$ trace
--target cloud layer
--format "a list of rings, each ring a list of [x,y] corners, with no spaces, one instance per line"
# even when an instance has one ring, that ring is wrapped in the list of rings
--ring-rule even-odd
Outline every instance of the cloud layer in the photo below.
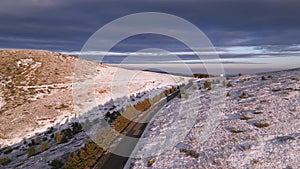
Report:
[[[94,0],[2,0],[0,7],[0,48],[23,48],[52,50],[72,54],[78,54],[84,44],[92,34],[106,24],[122,16],[139,12],[162,12],[172,14],[185,19],[194,24],[208,36],[221,58],[225,68],[230,67],[233,73],[238,69],[252,69],[256,71],[282,69],[300,66],[300,24],[299,20],[300,12],[300,2],[296,0],[256,0],[248,1],[226,0],[190,0],[186,1],[178,0],[106,0],[102,1]],[[152,62],[166,53],[153,52],[147,53],[137,52],[135,55],[131,53],[144,49],[151,48],[164,49],[194,67],[201,63],[214,64],[219,61],[209,59],[209,57],[202,57],[203,61],[199,61],[196,55],[185,45],[169,37],[148,34],[135,36],[122,41],[112,48],[103,62],[117,64],[129,55],[143,57],[134,65],[143,64],[148,61]],[[167,60],[164,56],[164,61],[170,65],[174,63],[174,71],[180,61],[173,59]],[[85,54],[97,56],[101,51],[89,51]],[[200,54],[204,56],[212,54],[203,49]],[[175,27],[169,31],[186,31]],[[129,28],[124,26],[123,31]]]
[[[97,30],[105,24],[122,16],[138,12],[153,11],[170,13],[186,19],[194,24],[204,31],[212,41],[215,46],[236,46],[285,45],[300,44],[300,22],[298,22],[300,14],[300,2],[296,0],[286,0],[288,1],[275,0],[259,1],[261,0],[247,1],[224,0],[226,1],[208,0],[197,1],[195,0],[187,1],[175,0],[151,1],[113,0],[107,1],[85,0],[2,0],[0,7],[0,19],[2,23],[0,25],[0,48],[34,48],[69,51],[72,50],[79,50],[87,39]]]

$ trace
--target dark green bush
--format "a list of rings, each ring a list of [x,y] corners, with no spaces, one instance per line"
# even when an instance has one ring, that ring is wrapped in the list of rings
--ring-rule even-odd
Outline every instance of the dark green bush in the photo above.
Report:
[[[12,146],[9,146],[5,148],[4,153],[4,154],[8,154],[14,150],[10,147]]]
[[[82,131],[82,127],[80,123],[76,122],[74,123],[72,123],[72,129],[73,135],[74,135]]]
[[[34,146],[30,146],[32,147],[29,147],[28,152],[28,157],[30,157],[36,155],[36,151]]]
[[[11,161],[9,158],[5,157],[4,158],[0,158],[0,164],[2,165],[6,165],[10,163]]]
[[[55,128],[51,127],[46,131],[46,134],[50,134],[53,133],[54,129]]]
[[[69,138],[73,136],[73,133],[71,129],[69,128],[65,129],[64,128],[61,132],[61,133],[64,137]]]
[[[62,162],[59,160],[54,160],[49,164],[51,167],[51,169],[59,169],[63,168],[64,165],[63,162]]]

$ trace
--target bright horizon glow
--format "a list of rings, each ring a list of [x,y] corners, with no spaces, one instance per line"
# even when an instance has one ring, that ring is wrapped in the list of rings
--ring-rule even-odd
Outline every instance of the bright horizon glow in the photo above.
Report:
[[[152,52],[112,52],[104,53],[100,51],[90,51],[83,53],[79,51],[59,51],[60,53],[72,55],[91,55],[89,56],[105,55],[106,53],[106,57],[112,56],[117,57],[117,56],[124,57],[130,55],[136,57],[141,57],[140,61],[142,61],[141,63],[124,63],[120,64],[105,62],[106,64],[125,67],[134,69],[137,68],[141,68],[148,63],[147,58],[153,59],[153,63],[160,64],[166,66],[175,67],[180,69],[180,64],[185,64],[189,65],[193,69],[201,70],[203,69],[201,65],[205,64],[212,66],[214,64],[222,62],[228,74],[233,74],[237,72],[248,73],[256,73],[266,71],[281,70],[286,69],[295,68],[299,67],[300,63],[300,44],[294,44],[284,49],[280,49],[274,50],[271,46],[267,47],[253,46],[232,46],[226,47],[222,46],[216,47],[216,52],[208,52],[204,50],[199,52],[203,60],[197,60],[193,58],[178,60],[166,60],[162,63],[154,62],[160,58],[167,54],[166,53]],[[168,53],[179,56],[196,56],[195,52],[191,51],[177,51]],[[220,60],[216,59],[210,59],[209,55],[213,54],[217,54],[221,56]],[[221,57],[225,55],[225,59]],[[145,58],[144,61],[146,62],[143,62],[143,57]],[[294,50],[290,50],[291,47]]]
[[[292,50],[280,50],[276,51],[258,46],[241,46],[221,47],[216,47],[216,52],[209,51],[205,51],[205,49],[203,49],[203,51],[196,53],[198,54],[203,55],[212,55],[216,54],[223,55],[227,54],[228,55],[297,55],[300,57],[300,44],[298,45],[293,45],[293,47],[295,47],[299,48],[299,49],[295,51],[296,50],[290,51]],[[164,53],[159,53],[139,52],[113,52],[93,51],[82,52],[80,51],[61,51],[61,53],[72,55],[89,55],[93,56],[94,55],[100,55],[115,56],[126,56],[130,54],[132,55],[155,56],[161,56],[166,54]],[[174,52],[169,52],[172,54],[181,56],[182,55],[194,55],[196,54],[194,51],[178,51]]]

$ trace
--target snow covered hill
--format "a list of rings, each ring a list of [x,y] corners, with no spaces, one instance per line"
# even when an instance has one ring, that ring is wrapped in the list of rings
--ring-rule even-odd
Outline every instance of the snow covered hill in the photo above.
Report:
[[[225,108],[219,112],[213,114],[219,116],[218,125],[210,131],[210,136],[205,140],[203,140],[203,133],[210,124],[211,113],[210,109],[215,109],[210,104],[210,100],[213,90],[191,88],[187,91],[189,94],[189,98],[182,102],[178,98],[170,102],[153,121],[145,132],[144,137],[152,139],[136,149],[137,153],[136,156],[141,158],[132,159],[126,167],[137,169],[150,167],[159,169],[162,168],[277,168],[300,168],[300,79],[300,69],[294,69],[292,70],[240,76],[230,78],[224,83],[228,86],[226,89]],[[178,122],[183,123],[186,118],[179,116],[180,105],[187,104],[183,112],[192,114],[195,119],[195,123],[184,139],[173,147],[166,150],[161,140],[155,138],[160,138],[170,131],[174,135],[178,134],[178,128],[172,124]],[[173,139],[176,137],[169,137],[166,139]],[[152,157],[148,157],[149,154],[154,154]]]

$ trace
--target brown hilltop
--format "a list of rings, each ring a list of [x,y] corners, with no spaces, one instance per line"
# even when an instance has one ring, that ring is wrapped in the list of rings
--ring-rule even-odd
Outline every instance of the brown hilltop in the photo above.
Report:
[[[0,119],[1,123],[0,132],[0,146],[8,143],[7,140],[21,139],[26,136],[26,132],[31,132],[42,126],[47,126],[47,122],[54,123],[56,117],[62,114],[61,111],[71,112],[71,85],[75,62],[77,58],[54,52],[39,50],[0,50],[0,75],[1,79],[0,83],[1,93],[0,91],[1,110]]]
[[[68,77],[72,75],[74,68],[74,62],[77,58],[70,56],[54,52],[47,51],[41,50],[2,50],[0,53],[0,64],[4,66],[0,67],[0,76],[6,76],[16,83],[16,85],[39,85],[53,83],[63,83],[71,80]]]
[[[50,91],[49,86],[44,88],[44,90],[35,88],[34,86],[37,86],[53,84],[70,83],[72,75],[74,68],[76,58],[58,53],[54,52],[40,50],[2,50],[0,53],[0,71],[2,94],[4,96],[6,104],[0,109],[3,111],[12,108],[30,101],[30,97],[31,97],[40,93],[46,93]],[[26,91],[24,86],[26,86]]]
[[[128,96],[135,93],[164,86],[170,86],[179,83],[187,82],[187,78],[177,76],[132,70],[128,70],[88,61],[75,57],[54,52],[39,50],[19,50],[13,49],[11,50],[0,50],[0,123],[0,147],[7,145],[13,144],[20,141],[25,137],[33,136],[35,133],[44,131],[49,127],[59,123],[63,123],[67,120],[75,116],[72,93],[74,93],[73,86],[74,73],[81,74],[75,78],[82,79],[84,84],[87,79],[91,78],[95,81],[91,86],[82,88],[83,94],[79,93],[78,98],[87,93],[92,94],[83,97],[83,103],[80,108],[83,113],[89,110],[96,104],[102,104],[109,101],[113,96],[118,97]],[[125,87],[124,84],[130,75],[132,77],[129,82]],[[79,72],[74,72],[76,63],[79,65],[75,69]],[[114,82],[114,91],[110,88]],[[85,88],[90,88],[91,92],[85,90]],[[128,89],[128,93],[124,93],[124,89]],[[116,74],[121,75],[115,78]],[[94,104],[89,104],[90,100]]]

